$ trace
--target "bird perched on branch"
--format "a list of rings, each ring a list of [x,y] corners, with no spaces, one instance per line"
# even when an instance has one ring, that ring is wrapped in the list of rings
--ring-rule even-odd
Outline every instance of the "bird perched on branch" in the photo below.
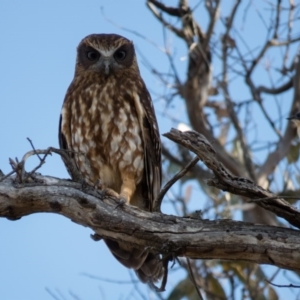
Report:
[[[300,112],[297,112],[297,113],[287,118],[287,119],[292,121],[295,125],[297,129],[297,133],[299,138],[300,138]]]
[[[77,49],[77,58],[74,78],[67,91],[62,109],[59,126],[59,143],[61,148],[68,150],[68,155],[85,182],[92,186],[99,185],[103,188],[116,192],[121,202],[136,206],[144,210],[151,211],[161,186],[161,142],[156,118],[150,95],[140,75],[133,43],[124,37],[114,34],[93,34],[84,38],[80,43]],[[132,244],[105,239],[106,244],[117,260],[127,267],[134,269],[142,282],[154,282],[162,277],[164,270],[159,254],[135,248]],[[74,181],[76,177],[65,161],[68,170]]]

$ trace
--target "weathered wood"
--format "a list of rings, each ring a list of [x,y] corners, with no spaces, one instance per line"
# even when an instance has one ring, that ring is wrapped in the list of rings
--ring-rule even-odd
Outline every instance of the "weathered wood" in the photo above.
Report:
[[[185,147],[195,153],[204,164],[213,172],[215,177],[207,181],[208,185],[216,187],[224,191],[227,191],[233,194],[240,195],[249,198],[249,200],[254,202],[258,205],[267,210],[268,210],[285,219],[291,224],[299,228],[300,228],[300,211],[290,205],[288,202],[281,198],[257,185],[250,180],[245,178],[232,175],[223,165],[222,163],[217,160],[215,151],[211,145],[204,136],[194,131],[190,131],[182,132],[173,128],[172,130],[164,135],[173,141]],[[259,198],[261,200],[254,201]]]
[[[194,259],[212,259],[243,260],[263,264],[275,265],[282,268],[300,271],[300,235],[298,231],[291,229],[253,224],[228,220],[221,220],[213,221],[180,217],[155,213],[148,213],[131,206],[116,207],[117,201],[111,197],[106,197],[104,193],[91,190],[83,191],[81,185],[65,180],[43,176],[35,176],[40,183],[24,184],[15,184],[10,176],[0,183],[0,216],[13,220],[35,213],[56,213],[62,215],[83,226],[91,228],[97,235],[108,238],[127,241],[139,247],[148,247],[161,253],[177,256],[184,256]]]

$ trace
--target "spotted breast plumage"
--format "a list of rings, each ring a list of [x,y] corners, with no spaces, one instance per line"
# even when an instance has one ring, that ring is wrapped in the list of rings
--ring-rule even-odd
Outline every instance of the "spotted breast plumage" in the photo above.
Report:
[[[84,181],[93,186],[102,186],[118,193],[121,200],[145,210],[152,211],[155,200],[160,190],[161,182],[161,143],[156,119],[150,95],[140,75],[136,59],[133,43],[125,38],[115,34],[94,34],[88,36],[81,41],[77,49],[77,58],[74,78],[67,92],[62,109],[59,128],[59,139],[60,147],[66,150],[72,162]],[[135,270],[142,282],[154,282],[163,275],[163,267],[159,255],[148,251],[134,248],[132,244],[105,239],[107,245],[115,257],[124,265]],[[65,161],[70,174],[73,179],[77,178]]]

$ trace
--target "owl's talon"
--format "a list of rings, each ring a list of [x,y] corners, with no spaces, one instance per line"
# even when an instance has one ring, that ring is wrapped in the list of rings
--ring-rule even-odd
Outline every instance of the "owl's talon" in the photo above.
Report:
[[[114,210],[120,207],[123,207],[126,203],[127,202],[125,198],[120,197],[118,202],[119,202],[114,209]]]
[[[103,187],[103,185],[100,179],[99,179],[95,181],[94,186],[93,184],[94,189],[102,189]]]
[[[88,186],[87,182],[83,179],[82,178],[80,182],[81,186],[81,190],[83,191],[87,189],[88,187]]]
[[[108,188],[104,188],[103,191],[105,195],[115,197],[113,198],[118,198],[119,200],[120,196],[120,195],[112,189]]]

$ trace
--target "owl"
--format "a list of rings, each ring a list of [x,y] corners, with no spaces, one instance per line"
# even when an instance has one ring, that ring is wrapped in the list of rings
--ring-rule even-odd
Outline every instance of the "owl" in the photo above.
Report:
[[[59,140],[60,148],[66,150],[75,169],[80,173],[83,180],[90,185],[105,188],[118,194],[119,199],[125,203],[136,206],[147,211],[152,211],[155,200],[160,190],[161,184],[161,142],[156,118],[150,95],[140,74],[138,66],[133,43],[124,37],[114,34],[93,34],[84,38],[78,46],[74,78],[67,91],[61,113],[59,125]],[[158,254],[134,248],[132,244],[105,239],[106,244],[117,260],[127,267],[134,269],[142,282],[155,282],[163,276],[163,265]],[[76,176],[66,162],[65,163],[71,177],[76,180]]]

